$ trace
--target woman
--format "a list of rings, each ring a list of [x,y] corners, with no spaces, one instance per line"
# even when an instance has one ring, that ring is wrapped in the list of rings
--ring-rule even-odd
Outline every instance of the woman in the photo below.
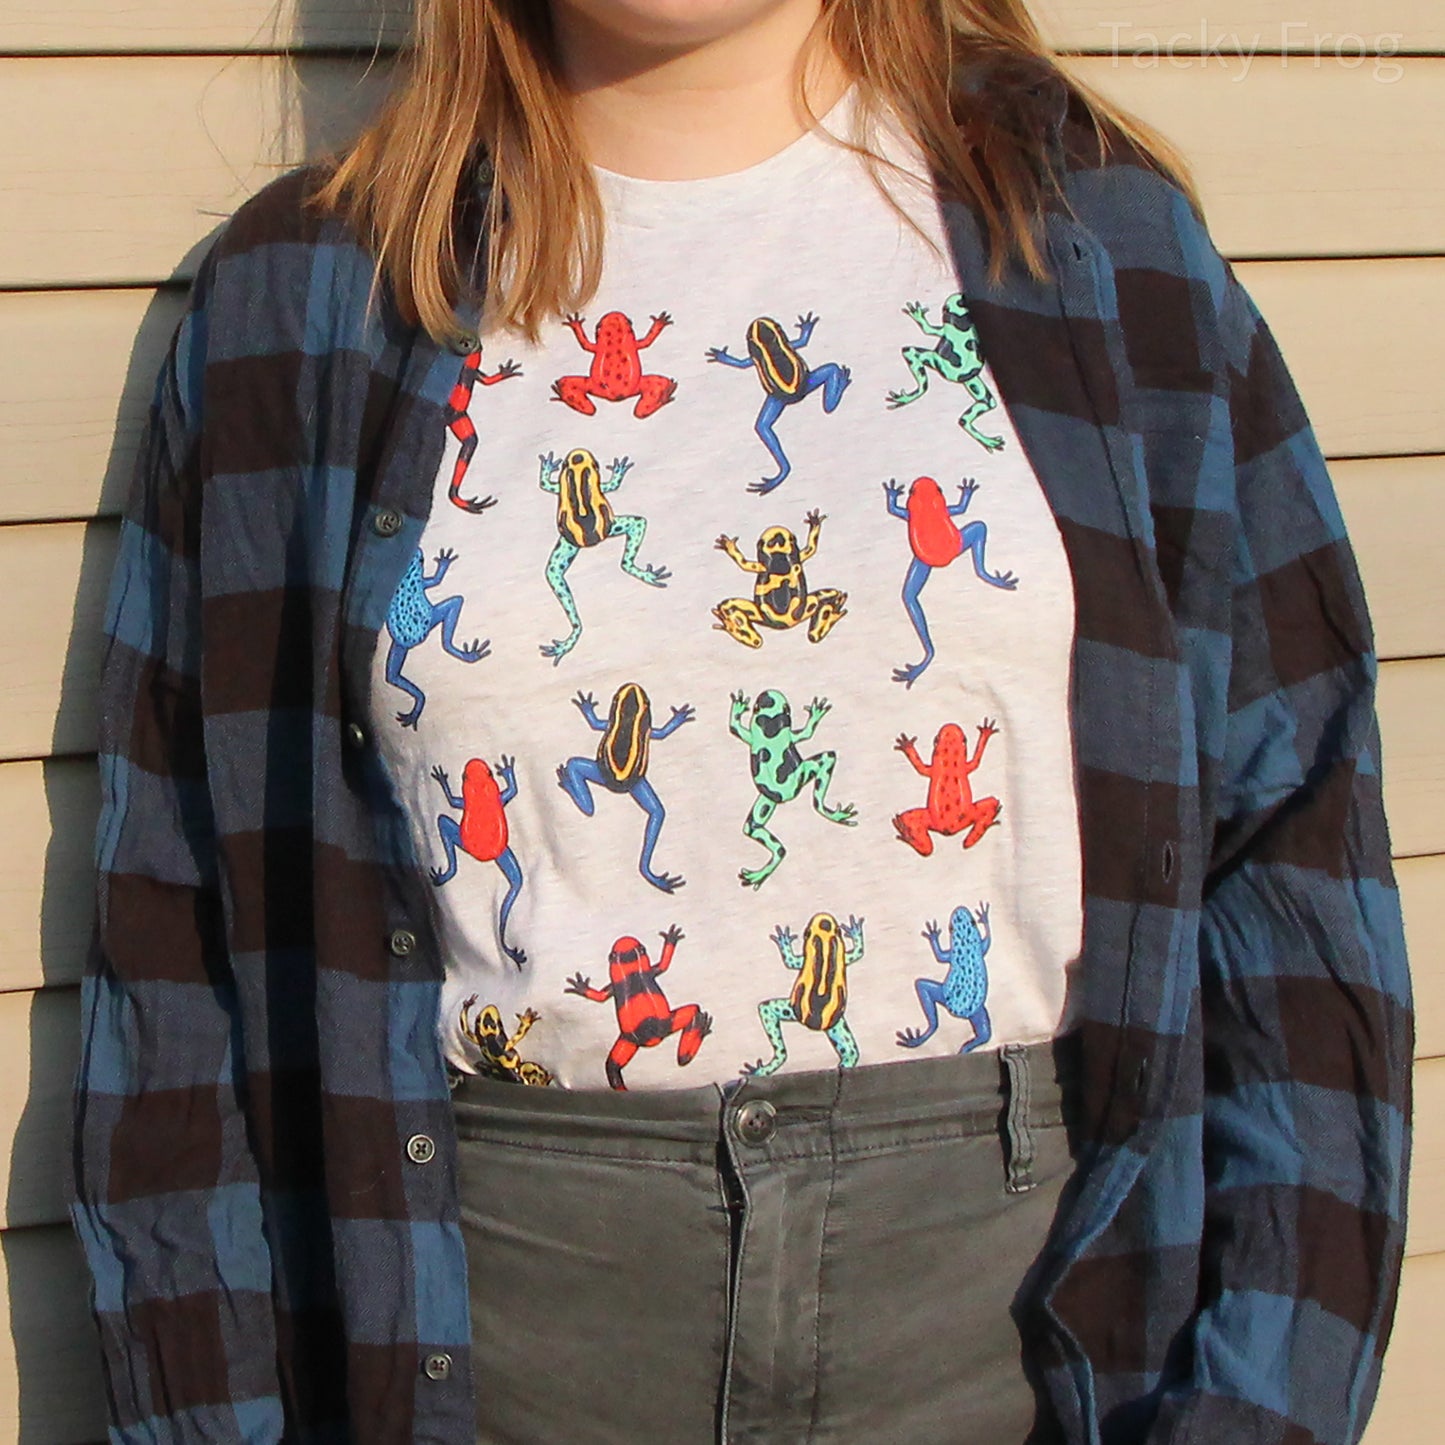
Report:
[[[1399,1275],[1411,1033],[1408,982],[1380,799],[1369,622],[1320,454],[1268,331],[1208,238],[1166,150],[1055,70],[1020,4],[933,0],[432,0],[411,68],[386,114],[331,171],[286,177],[241,210],[205,263],[164,373],[121,541],[104,668],[99,933],[86,988],[75,1216],[93,1272],[116,1438],[401,1441],[1357,1441],[1370,1409]]]

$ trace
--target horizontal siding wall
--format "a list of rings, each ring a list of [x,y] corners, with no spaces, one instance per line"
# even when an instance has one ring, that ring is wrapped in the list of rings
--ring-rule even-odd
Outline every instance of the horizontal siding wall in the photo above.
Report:
[[[409,6],[388,0],[0,0],[0,389],[0,562],[23,622],[0,637],[8,704],[0,722],[0,970],[0,1293],[10,1312],[9,1344],[0,1345],[0,1437],[34,1445],[79,1445],[104,1436],[104,1419],[80,1257],[65,1220],[68,1094],[77,1047],[78,982],[89,932],[98,620],[115,544],[117,514],[156,369],[209,235],[245,197],[282,169],[341,142],[378,101]],[[1392,836],[1414,967],[1418,1010],[1417,1131],[1407,1269],[1382,1397],[1367,1445],[1435,1445],[1445,1413],[1445,1377],[1434,1356],[1445,1331],[1445,729],[1445,578],[1436,531],[1445,485],[1445,6],[1434,0],[1313,0],[1306,17],[1290,0],[1145,0],[1123,7],[1082,0],[1037,0],[1033,14],[1082,80],[1163,129],[1191,160],[1215,234],[1277,334],[1328,456],[1369,596],[1382,658],[1380,705]]]

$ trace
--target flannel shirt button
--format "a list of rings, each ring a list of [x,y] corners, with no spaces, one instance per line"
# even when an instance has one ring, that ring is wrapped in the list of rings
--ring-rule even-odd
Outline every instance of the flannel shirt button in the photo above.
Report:
[[[449,1378],[452,1366],[452,1360],[449,1354],[442,1352],[431,1352],[425,1358],[423,1364],[423,1370],[428,1379],[435,1381],[443,1381]]]
[[[348,725],[345,730],[345,740],[354,749],[358,750],[364,747],[367,741],[367,735],[365,730],[359,723],[353,722]]]
[[[421,1165],[427,1164],[434,1158],[436,1150],[434,1142],[431,1137],[424,1134],[415,1134],[407,1141],[406,1150],[409,1159],[414,1163]]]
[[[390,935],[388,941],[388,947],[391,954],[399,958],[408,956],[413,953],[417,945],[416,936],[407,929],[395,929]]]
[[[452,349],[456,355],[467,356],[478,350],[481,344],[480,339],[477,335],[470,333],[463,333],[452,342]]]
[[[373,519],[372,526],[375,533],[382,537],[392,537],[399,533],[403,526],[403,518],[398,511],[389,508],[378,511]]]

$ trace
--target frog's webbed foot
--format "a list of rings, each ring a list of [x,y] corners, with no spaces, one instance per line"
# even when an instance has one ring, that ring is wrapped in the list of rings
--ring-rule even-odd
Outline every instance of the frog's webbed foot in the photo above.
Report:
[[[669,894],[684,886],[687,881],[680,875],[661,874],[648,870],[641,870],[645,880],[662,891]]]
[[[551,659],[555,666],[574,648],[581,635],[580,627],[566,638],[555,640],[549,644],[539,645],[539,650],[542,656]]]
[[[1006,443],[1003,438],[990,436],[979,431],[974,424],[972,415],[966,415],[959,418],[959,426],[988,452],[996,453],[1005,449]]]
[[[916,1048],[930,1036],[921,1029],[910,1027],[897,1032],[896,1037],[897,1043],[900,1047],[909,1048]]]
[[[467,662],[475,662],[489,655],[490,649],[489,639],[483,640],[474,640],[469,643],[455,645],[454,654],[461,660]]]
[[[525,950],[502,943],[502,947],[505,954],[519,969],[523,967],[527,961],[527,955]],[[536,1021],[534,1016],[533,1020],[529,1021],[529,1026],[531,1021]]]
[[[887,409],[898,409],[916,400],[922,393],[918,391],[908,391],[900,389],[888,392],[885,399]]]
[[[771,478],[766,478],[747,484],[747,491],[758,496],[766,495],[775,489],[787,476],[787,470]]]
[[[450,495],[450,499],[458,508],[471,515],[477,515],[497,504],[497,497],[489,495],[481,498],[464,498],[458,494]]]
[[[917,664],[895,668],[892,674],[892,681],[903,683],[909,689],[930,665],[931,659],[927,659]]]
[[[775,869],[777,864],[770,864],[756,869],[750,869],[744,868],[739,870],[740,885],[758,890]]]
[[[416,729],[422,709],[418,706],[406,712],[400,712],[396,714],[396,719],[403,728]]]
[[[657,564],[649,564],[642,569],[641,580],[653,586],[664,587],[672,575],[670,569],[665,566]]]
[[[447,880],[447,875],[446,870],[437,868],[430,868],[428,871],[432,884],[439,887]]]

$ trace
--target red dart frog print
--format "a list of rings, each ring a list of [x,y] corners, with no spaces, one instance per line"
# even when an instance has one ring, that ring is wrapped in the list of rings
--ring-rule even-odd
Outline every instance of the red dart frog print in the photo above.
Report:
[[[479,347],[465,357],[457,384],[452,389],[444,412],[447,428],[460,442],[460,451],[455,463],[448,493],[450,502],[468,513],[476,514],[494,505],[497,499],[492,496],[468,499],[461,496],[460,488],[478,445],[477,434],[469,413],[475,386],[478,382],[487,387],[522,374],[520,365],[510,359],[489,376],[481,371],[481,351]]]
[[[503,756],[495,773],[483,759],[473,758],[464,765],[461,796],[452,791],[447,773],[438,764],[430,771],[452,809],[462,812],[460,822],[447,813],[437,815],[437,830],[446,855],[446,867],[430,869],[431,881],[437,888],[449,883],[458,871],[458,850],[482,862],[495,862],[509,885],[500,909],[498,931],[502,949],[519,969],[526,961],[526,952],[507,943],[507,924],[512,909],[524,885],[521,867],[510,845],[509,830],[505,810],[517,794],[514,759]]]
[[[962,847],[971,849],[998,820],[1002,805],[996,797],[974,798],[971,777],[981,762],[988,740],[999,731],[992,719],[984,719],[978,730],[978,741],[970,758],[964,729],[953,723],[944,723],[935,737],[931,760],[925,765],[917,750],[915,738],[900,735],[895,745],[918,774],[930,780],[926,806],[902,812],[892,819],[899,839],[926,857],[934,852],[933,832],[949,838],[965,831]]]
[[[640,1048],[650,1048],[674,1034],[680,1034],[676,1061],[681,1067],[691,1062],[713,1026],[711,1016],[693,1003],[672,1009],[657,980],[671,966],[677,945],[685,935],[675,924],[662,933],[663,951],[655,966],[641,942],[629,935],[616,939],[609,956],[609,983],[603,988],[593,987],[588,978],[579,973],[570,978],[563,992],[598,1002],[613,1002],[620,1034],[607,1056],[605,1070],[608,1083],[613,1090],[626,1091],[622,1072]]]
[[[919,663],[894,669],[892,679],[911,687],[930,665],[936,653],[921,602],[922,590],[935,568],[946,567],[964,552],[970,553],[976,577],[994,587],[1009,591],[1016,590],[1019,581],[1013,572],[989,572],[984,556],[989,531],[984,521],[972,521],[960,529],[954,519],[965,514],[979,483],[968,479],[961,483],[958,503],[948,506],[935,479],[921,475],[909,488],[906,508],[902,500],[903,487],[894,479],[884,484],[888,514],[908,522],[908,538],[913,557],[903,583],[901,600],[926,653]]]
[[[623,313],[613,311],[603,316],[597,325],[595,341],[588,341],[582,317],[574,314],[565,318],[579,344],[593,357],[587,376],[564,376],[553,382],[553,396],[581,414],[590,416],[596,413],[595,399],[616,402],[637,398],[633,414],[638,418],[649,417],[674,397],[677,381],[661,374],[643,374],[639,352],[652,345],[664,328],[672,323],[667,311],[653,317],[651,327],[641,339],[636,336],[631,320]]]

